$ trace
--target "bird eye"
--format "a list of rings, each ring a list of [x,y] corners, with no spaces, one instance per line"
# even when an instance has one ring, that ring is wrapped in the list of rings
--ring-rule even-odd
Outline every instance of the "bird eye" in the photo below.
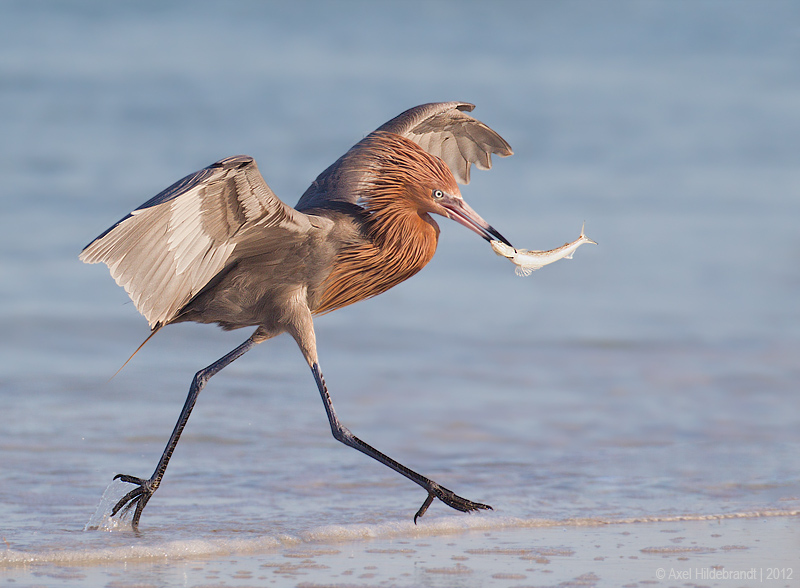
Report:
[[[438,189],[434,190],[432,195],[434,199],[438,200],[444,197],[444,192],[441,190]]]

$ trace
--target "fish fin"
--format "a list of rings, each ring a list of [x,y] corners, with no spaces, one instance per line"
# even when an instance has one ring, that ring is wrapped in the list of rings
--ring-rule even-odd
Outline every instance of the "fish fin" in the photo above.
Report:
[[[585,222],[584,220],[579,238],[583,239],[585,243],[592,244],[597,244],[597,242],[589,238],[585,235]]]
[[[526,277],[530,275],[534,270],[539,268],[533,268],[521,266],[516,266],[515,271],[515,275],[522,277]]]

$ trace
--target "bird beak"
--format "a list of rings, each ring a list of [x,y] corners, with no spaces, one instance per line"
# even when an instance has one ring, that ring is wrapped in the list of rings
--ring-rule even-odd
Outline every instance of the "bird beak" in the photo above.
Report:
[[[489,224],[461,198],[448,195],[438,202],[445,208],[447,217],[472,230],[488,241],[497,240],[511,247],[511,243]]]

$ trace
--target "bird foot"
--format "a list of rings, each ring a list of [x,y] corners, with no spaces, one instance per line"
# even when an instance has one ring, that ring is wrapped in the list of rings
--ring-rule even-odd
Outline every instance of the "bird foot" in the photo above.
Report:
[[[147,503],[154,493],[156,489],[150,479],[144,479],[122,474],[118,474],[114,478],[137,486],[118,501],[111,511],[111,518],[121,512],[125,514],[135,507],[131,525],[134,530],[138,530],[138,524],[143,510]]]
[[[414,523],[416,524],[418,518],[423,516],[435,498],[437,498],[452,508],[462,512],[469,512],[479,510],[494,510],[491,506],[484,504],[471,501],[457,495],[453,492],[441,486],[434,484],[430,490],[428,496],[414,517]]]

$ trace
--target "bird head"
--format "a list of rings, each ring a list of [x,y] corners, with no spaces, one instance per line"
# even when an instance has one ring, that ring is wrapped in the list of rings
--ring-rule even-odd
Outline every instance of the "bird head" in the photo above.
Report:
[[[496,240],[511,246],[508,241],[465,202],[459,192],[452,194],[438,188],[432,188],[430,198],[434,205],[432,212],[453,220],[475,232],[489,242]]]

